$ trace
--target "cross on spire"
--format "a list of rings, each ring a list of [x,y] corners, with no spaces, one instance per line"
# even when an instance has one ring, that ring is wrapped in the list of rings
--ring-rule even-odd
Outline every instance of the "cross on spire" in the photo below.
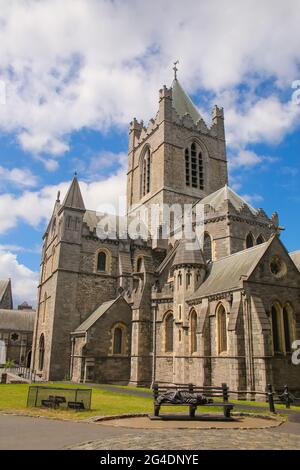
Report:
[[[177,74],[178,68],[176,66],[179,62],[179,60],[178,60],[174,62],[174,68],[173,66],[174,74],[174,79],[177,80]]]

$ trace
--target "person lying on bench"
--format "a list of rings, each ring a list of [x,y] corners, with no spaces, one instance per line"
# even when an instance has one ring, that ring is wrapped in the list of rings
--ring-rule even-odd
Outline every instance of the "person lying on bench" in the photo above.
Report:
[[[201,394],[186,392],[188,391],[170,390],[158,396],[156,400],[157,404],[167,403],[174,404],[183,404],[200,405],[204,405],[209,403],[213,403],[213,399],[208,399]]]

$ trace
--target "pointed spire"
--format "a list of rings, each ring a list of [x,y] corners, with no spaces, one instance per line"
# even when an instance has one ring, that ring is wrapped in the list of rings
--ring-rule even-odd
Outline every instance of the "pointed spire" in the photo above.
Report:
[[[172,103],[178,115],[181,117],[188,113],[196,124],[201,118],[200,114],[190,98],[183,89],[180,84],[177,78],[174,78],[172,85]]]
[[[85,207],[83,199],[81,193],[79,184],[77,178],[76,173],[75,175],[70,186],[68,191],[62,204],[62,207],[66,207],[74,209],[85,210]]]

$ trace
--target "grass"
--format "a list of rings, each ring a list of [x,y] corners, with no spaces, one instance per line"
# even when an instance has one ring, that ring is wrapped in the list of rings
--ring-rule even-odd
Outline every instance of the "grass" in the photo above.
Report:
[[[77,412],[70,410],[52,410],[41,408],[26,408],[27,395],[29,385],[25,384],[0,384],[0,412],[21,412],[34,416],[43,416],[48,417],[79,420],[95,416],[100,416],[115,415],[127,413],[153,413],[153,400],[151,395],[144,397],[122,393],[118,391],[106,390],[94,387],[92,393],[92,409],[88,411]],[[45,385],[50,386],[68,388],[90,388],[87,386],[83,386],[70,384],[50,382]],[[237,403],[241,405],[266,406],[266,403],[261,402],[243,401],[232,400],[233,403]],[[221,411],[220,407],[209,407],[201,406],[201,413]],[[181,407],[179,406],[174,409],[172,408],[175,412],[187,412],[187,407]],[[135,387],[130,387],[122,386],[122,388],[129,390],[142,390]],[[284,405],[276,405],[276,409],[285,409]],[[161,411],[169,414],[170,410],[165,407]],[[299,407],[293,407],[291,408],[300,411]],[[150,391],[145,388],[144,391]],[[250,412],[246,408],[245,411]]]

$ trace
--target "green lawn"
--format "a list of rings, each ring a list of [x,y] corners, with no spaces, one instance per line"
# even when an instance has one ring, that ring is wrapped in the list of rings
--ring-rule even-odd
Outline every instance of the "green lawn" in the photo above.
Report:
[[[69,419],[83,419],[88,417],[114,415],[128,413],[146,413],[153,412],[153,400],[151,395],[148,397],[141,397],[123,393],[116,391],[108,391],[97,388],[93,388],[92,395],[92,410],[80,412],[59,410],[51,410],[40,408],[26,408],[27,394],[29,385],[25,384],[0,384],[0,412],[26,412],[27,414]],[[88,388],[88,386],[81,386],[69,384],[52,382],[44,385],[68,388]],[[221,407],[207,407],[203,406],[197,410],[205,413],[208,412],[222,411]],[[243,402],[234,400],[232,401],[241,404],[249,404],[255,406],[266,406],[266,403],[252,402]],[[180,407],[172,408],[172,413],[182,411],[187,412],[187,407]],[[171,411],[166,408],[162,408],[162,413]],[[135,387],[123,387],[133,391]],[[276,405],[276,408],[283,409],[285,407]],[[299,408],[293,407],[299,410]]]

